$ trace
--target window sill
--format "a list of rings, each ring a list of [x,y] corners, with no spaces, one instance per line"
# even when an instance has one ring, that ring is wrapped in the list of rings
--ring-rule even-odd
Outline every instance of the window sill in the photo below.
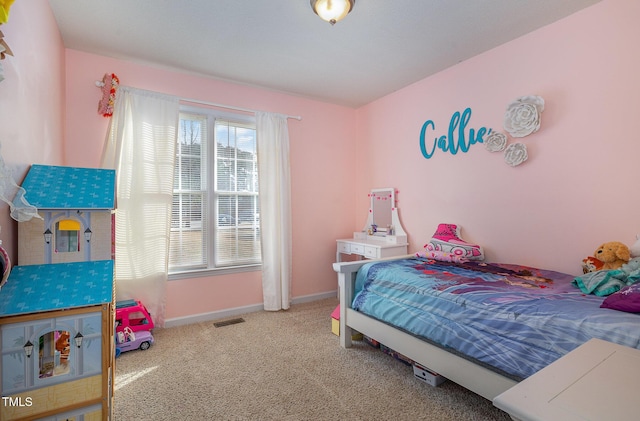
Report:
[[[246,272],[261,271],[261,264],[251,264],[253,265],[236,266],[232,267],[200,269],[169,273],[168,278],[169,281],[186,279],[207,277],[225,275]]]

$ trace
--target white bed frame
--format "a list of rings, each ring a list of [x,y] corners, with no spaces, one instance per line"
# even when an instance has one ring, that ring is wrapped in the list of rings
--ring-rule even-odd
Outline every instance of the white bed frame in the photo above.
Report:
[[[338,274],[340,301],[340,343],[343,348],[349,348],[352,344],[352,330],[359,332],[402,354],[421,365],[430,369],[450,380],[485,398],[490,400],[517,384],[515,380],[511,379],[436,346],[430,344],[398,329],[369,317],[351,308],[357,270],[366,263],[372,262],[372,260],[360,260],[352,262],[333,263],[333,268]],[[375,260],[379,261],[413,257],[413,255],[398,257]]]

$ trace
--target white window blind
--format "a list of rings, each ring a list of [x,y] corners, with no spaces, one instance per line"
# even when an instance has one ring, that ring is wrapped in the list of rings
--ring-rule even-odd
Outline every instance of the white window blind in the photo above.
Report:
[[[216,169],[216,208],[218,216],[218,226],[216,238],[216,265],[243,264],[258,263],[260,259],[260,243],[258,195],[258,182],[256,132],[254,126],[223,120],[216,120],[215,125],[216,153],[215,165]]]
[[[258,193],[257,153],[255,125],[250,122],[225,118],[203,111],[203,114],[181,112],[174,178],[174,192],[172,212],[172,223],[169,266],[171,273],[187,272],[192,270],[226,268],[257,264],[261,262],[260,241],[260,219]]]
[[[207,243],[206,239],[207,221],[207,120],[206,116],[201,115],[180,113],[179,130],[176,151],[176,159],[174,175],[174,190],[172,210],[169,267],[175,270],[205,268],[208,264],[207,259]]]

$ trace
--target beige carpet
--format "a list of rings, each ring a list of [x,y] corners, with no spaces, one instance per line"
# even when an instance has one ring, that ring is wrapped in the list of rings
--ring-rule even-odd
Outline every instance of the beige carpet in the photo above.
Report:
[[[241,316],[246,322],[217,328],[212,322],[154,330],[156,344],[148,350],[123,353],[116,361],[115,419],[119,421],[138,420],[425,420],[510,420],[507,415],[493,406],[491,402],[449,381],[438,387],[432,387],[413,378],[412,368],[361,342],[347,350],[340,348],[338,337],[331,333],[330,314],[338,300],[329,299],[291,306],[289,311],[252,313]]]

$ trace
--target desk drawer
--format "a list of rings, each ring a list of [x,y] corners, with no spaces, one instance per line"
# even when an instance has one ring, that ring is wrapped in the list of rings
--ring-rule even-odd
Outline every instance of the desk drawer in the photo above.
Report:
[[[375,258],[379,257],[378,254],[378,250],[380,250],[376,247],[366,246],[364,248],[364,256],[368,258]]]
[[[351,243],[350,248],[351,253],[360,254],[360,255],[364,255],[365,251],[365,246],[360,244],[352,244]]]
[[[350,254],[351,251],[349,243],[342,242],[338,242],[338,252],[341,253]]]

